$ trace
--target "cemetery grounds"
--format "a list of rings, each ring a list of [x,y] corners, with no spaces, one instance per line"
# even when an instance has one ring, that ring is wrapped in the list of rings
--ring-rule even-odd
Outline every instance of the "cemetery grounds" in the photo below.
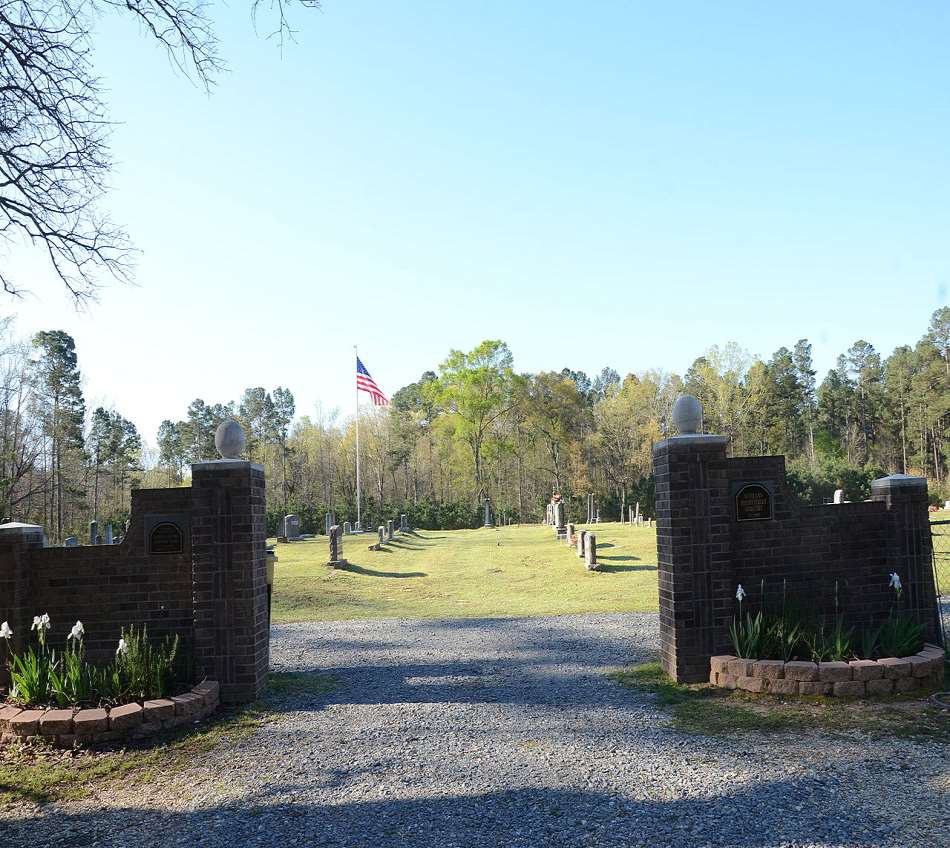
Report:
[[[947,716],[921,700],[846,706],[814,699],[783,703],[667,683],[657,672],[657,599],[655,536],[650,528],[597,524],[599,572],[587,572],[573,548],[555,541],[550,527],[528,526],[458,531],[417,531],[373,553],[370,535],[344,537],[345,570],[326,569],[327,537],[277,545],[270,690],[261,703],[153,747],[92,754],[49,751],[0,760],[0,831],[4,845],[269,845],[290,839],[305,845],[362,846],[788,846],[950,846],[950,779]],[[950,584],[950,525],[935,525],[938,578],[946,593]]]

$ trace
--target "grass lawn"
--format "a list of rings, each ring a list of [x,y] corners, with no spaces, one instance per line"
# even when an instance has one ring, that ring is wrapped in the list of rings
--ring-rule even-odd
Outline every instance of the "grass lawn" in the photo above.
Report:
[[[398,538],[381,552],[367,550],[376,534],[345,536],[343,556],[351,563],[347,569],[328,569],[328,541],[326,537],[278,545],[272,613],[274,622],[382,618],[496,617],[619,611],[654,611],[658,610],[655,530],[614,523],[596,525],[600,571],[588,573],[572,547],[555,541],[552,528],[536,525],[457,531],[421,531]]]
[[[911,738],[943,744],[950,744],[950,724],[946,719],[946,712],[935,708],[925,699],[934,689],[926,688],[914,693],[878,697],[865,701],[820,697],[780,697],[720,689],[703,684],[687,685],[674,683],[663,672],[659,663],[653,662],[621,670],[609,676],[622,686],[651,695],[668,710],[671,726],[682,732],[710,736],[734,736],[749,733],[774,733],[820,730],[832,733],[852,734],[856,731],[878,738]]]
[[[942,524],[936,523],[932,525],[933,535],[933,544],[935,556],[936,572],[939,587],[945,597],[950,593],[950,524]],[[942,510],[930,514],[931,522],[939,522],[950,521],[950,511]]]

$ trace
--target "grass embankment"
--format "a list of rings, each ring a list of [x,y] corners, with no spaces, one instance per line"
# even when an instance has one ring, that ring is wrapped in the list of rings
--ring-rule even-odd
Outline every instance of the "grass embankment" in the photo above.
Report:
[[[281,673],[271,674],[267,692],[261,701],[242,709],[217,714],[213,719],[191,727],[172,730],[160,737],[143,740],[125,747],[95,750],[81,748],[64,750],[39,743],[0,745],[0,813],[19,803],[43,803],[84,798],[95,792],[103,792],[120,780],[125,787],[152,783],[196,764],[201,756],[220,744],[236,741],[279,714],[287,702],[324,694],[335,687],[332,678],[325,674]]]
[[[592,527],[597,536],[600,571],[588,572],[572,547],[556,541],[551,528],[534,525],[458,531],[423,531],[399,536],[378,553],[367,549],[376,539],[375,533],[344,537],[343,555],[351,564],[343,569],[327,568],[328,542],[326,537],[278,545],[272,615],[275,622],[335,620],[370,618],[440,618],[530,616],[592,612],[657,611],[656,545],[654,529],[605,522]]]
[[[862,732],[878,738],[894,737],[926,739],[946,744],[950,742],[950,725],[945,711],[936,708],[922,697],[914,698],[914,693],[883,697],[865,701],[856,701],[818,697],[783,698],[745,693],[739,690],[725,690],[705,685],[684,685],[675,683],[666,676],[658,663],[649,663],[615,672],[609,676],[623,686],[655,697],[657,702],[668,709],[672,726],[681,732],[711,736],[731,736],[749,733],[775,733],[814,730],[835,733]],[[930,694],[933,689],[920,691],[921,697]]]

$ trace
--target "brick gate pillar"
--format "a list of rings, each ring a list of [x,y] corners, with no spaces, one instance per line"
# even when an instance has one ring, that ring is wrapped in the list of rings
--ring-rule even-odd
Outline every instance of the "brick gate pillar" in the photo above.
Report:
[[[730,536],[729,487],[726,469],[726,436],[700,434],[702,410],[695,398],[687,395],[679,398],[674,406],[674,421],[682,434],[655,444],[653,455],[656,490],[657,543],[660,622],[660,657],[664,671],[677,682],[702,682],[709,679],[709,656],[722,651],[722,634],[726,632],[734,609],[728,600],[733,577],[730,556]]]
[[[871,481],[872,500],[886,502],[892,526],[889,535],[888,560],[902,581],[903,607],[926,627],[925,639],[932,642],[940,638],[942,630],[939,623],[939,615],[933,576],[932,542],[927,478],[896,474]]]
[[[227,702],[249,702],[260,696],[266,684],[269,660],[269,637],[266,558],[265,483],[263,466],[235,458],[243,450],[244,437],[235,421],[220,425],[215,441],[224,458],[192,464],[192,542],[194,597],[194,649],[197,676],[217,680],[221,688],[221,700]]]

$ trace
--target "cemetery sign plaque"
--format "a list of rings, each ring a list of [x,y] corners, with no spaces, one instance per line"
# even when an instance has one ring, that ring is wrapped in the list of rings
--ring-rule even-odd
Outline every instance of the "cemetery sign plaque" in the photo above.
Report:
[[[745,521],[770,520],[773,519],[771,494],[764,486],[756,484],[743,486],[735,496],[736,521]]]
[[[163,522],[156,525],[151,531],[149,538],[149,552],[153,554],[175,554],[182,553],[183,547],[183,537],[181,529],[175,524],[170,522]]]

